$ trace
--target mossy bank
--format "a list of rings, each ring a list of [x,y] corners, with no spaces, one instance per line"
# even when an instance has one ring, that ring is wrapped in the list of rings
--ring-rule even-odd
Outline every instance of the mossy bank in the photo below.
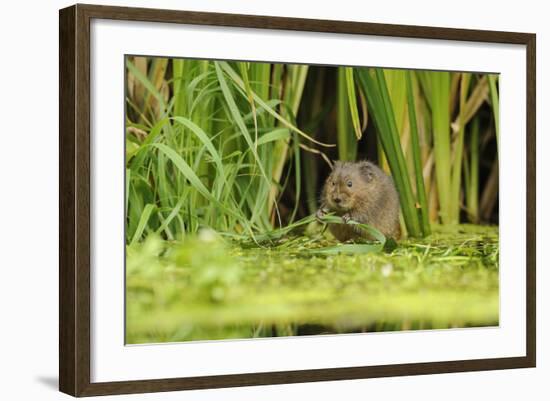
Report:
[[[282,336],[487,326],[499,324],[499,258],[498,227],[467,225],[452,226],[434,226],[434,233],[425,239],[403,240],[390,252],[322,255],[310,250],[337,244],[319,234],[299,236],[286,236],[267,247],[225,239],[211,231],[204,231],[197,236],[189,236],[181,241],[165,241],[153,236],[127,247],[127,292],[126,343],[140,343]]]

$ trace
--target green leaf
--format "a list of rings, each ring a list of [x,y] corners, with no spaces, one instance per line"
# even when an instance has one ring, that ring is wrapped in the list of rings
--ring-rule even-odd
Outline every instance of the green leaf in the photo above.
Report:
[[[357,102],[357,98],[355,88],[355,82],[353,76],[353,67],[344,67],[348,98],[348,102],[352,121],[357,140],[361,139],[362,135],[361,126],[358,109]]]
[[[294,125],[284,118],[271,107],[264,101],[255,93],[253,92],[253,96],[255,101],[270,114],[278,120],[284,125],[301,136],[319,145],[327,147],[334,147],[335,145],[331,144],[327,144],[316,140],[299,129]],[[235,82],[240,87],[244,90],[244,83],[226,62],[218,62],[217,65],[219,64],[224,70]]]
[[[190,166],[186,163],[184,159],[172,149],[164,144],[156,143],[149,145],[159,149],[171,160],[178,169],[198,192],[207,199],[212,202],[225,212],[235,217],[240,218],[241,216],[222,204],[219,200],[215,198],[205,186]]]
[[[155,208],[155,205],[151,204],[147,204],[144,209],[142,213],[136,230],[134,234],[130,243],[131,244],[135,243],[136,241],[140,239],[146,227],[151,214]]]
[[[258,146],[266,144],[270,142],[272,142],[282,140],[286,140],[290,138],[290,133],[288,129],[284,128],[279,128],[261,136],[257,142]]]

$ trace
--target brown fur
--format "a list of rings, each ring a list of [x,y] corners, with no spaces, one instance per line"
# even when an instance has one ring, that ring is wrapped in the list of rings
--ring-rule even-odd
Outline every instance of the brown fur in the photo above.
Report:
[[[399,214],[399,199],[392,178],[371,162],[365,161],[358,162],[336,162],[331,173],[325,182],[321,197],[321,206],[317,214],[321,216],[326,213],[333,212],[347,220],[351,219],[361,223],[369,224],[382,232],[385,236],[397,239],[400,235]],[[360,237],[370,238],[365,231],[351,225],[341,224],[330,224],[329,228],[331,232],[338,240],[343,241]]]

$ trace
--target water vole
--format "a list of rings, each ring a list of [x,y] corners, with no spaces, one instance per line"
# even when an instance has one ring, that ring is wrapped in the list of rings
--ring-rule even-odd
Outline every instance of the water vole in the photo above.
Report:
[[[317,213],[318,218],[330,212],[342,217],[344,221],[352,220],[371,225],[383,233],[386,237],[398,238],[400,234],[399,215],[399,198],[392,179],[374,164],[368,161],[352,162],[342,162],[336,161],[332,171],[326,180],[321,194],[321,205]],[[361,237],[370,238],[364,231],[351,225],[341,224],[330,224],[329,228],[332,234],[340,241]]]

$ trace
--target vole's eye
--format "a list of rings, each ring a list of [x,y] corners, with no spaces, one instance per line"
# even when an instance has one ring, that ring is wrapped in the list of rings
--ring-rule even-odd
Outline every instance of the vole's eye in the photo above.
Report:
[[[350,179],[347,183],[347,186],[351,188],[352,186],[352,182]]]
[[[332,181],[332,186],[335,186],[335,181]]]

